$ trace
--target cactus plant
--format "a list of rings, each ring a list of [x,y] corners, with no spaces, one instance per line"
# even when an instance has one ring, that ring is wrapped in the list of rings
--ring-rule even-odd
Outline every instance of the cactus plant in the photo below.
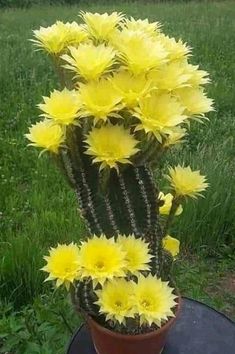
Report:
[[[173,146],[181,142],[186,133],[187,122],[193,118],[202,119],[205,113],[212,110],[212,100],[205,95],[202,86],[209,81],[207,73],[188,63],[190,48],[185,44],[162,34],[158,23],[150,23],[146,20],[127,19],[121,14],[98,14],[82,13],[81,16],[86,23],[85,27],[74,22],[65,24],[58,21],[52,26],[35,31],[33,43],[51,54],[60,78],[63,90],[52,92],[39,106],[45,119],[30,128],[30,133],[26,135],[32,145],[49,150],[60,169],[77,195],[80,213],[86,225],[88,238],[98,237],[117,242],[120,235],[132,236],[148,245],[151,256],[148,260],[149,266],[138,269],[146,278],[139,277],[139,282],[170,279],[170,271],[174,256],[169,247],[164,247],[163,239],[167,236],[172,220],[184,198],[196,196],[208,186],[205,179],[199,172],[179,166],[170,170],[169,179],[173,189],[168,212],[166,202],[159,195],[158,181],[154,174],[155,169],[159,169],[160,158]],[[65,266],[60,279],[57,271],[53,273],[53,264],[44,268],[51,274],[52,279],[59,279],[59,283],[71,283],[72,297],[75,304],[81,311],[94,316],[105,323],[105,316],[98,310],[102,303],[96,301],[100,289],[105,284],[88,273],[83,273],[85,265],[81,265],[79,276],[67,274],[69,267]],[[126,333],[134,333],[146,330],[140,324],[140,317],[137,321],[129,319],[126,327],[121,326],[117,321],[107,320],[106,325]],[[72,267],[73,273],[77,257],[76,247],[72,245],[58,250],[69,263],[70,258],[66,252],[71,252],[74,260]],[[163,205],[168,216],[162,226],[159,214]],[[131,283],[136,281],[137,275],[129,272],[127,277]],[[56,251],[51,251],[51,257],[57,257]],[[77,73],[72,79],[71,72]],[[157,318],[155,324],[160,324]],[[174,302],[172,297],[171,307]]]

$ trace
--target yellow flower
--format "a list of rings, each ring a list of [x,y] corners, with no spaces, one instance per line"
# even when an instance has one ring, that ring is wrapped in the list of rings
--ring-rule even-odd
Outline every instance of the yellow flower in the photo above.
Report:
[[[109,117],[113,117],[122,118],[117,112],[123,108],[123,104],[121,103],[122,97],[118,91],[114,88],[110,80],[102,79],[96,82],[92,81],[85,84],[80,84],[80,94],[83,105],[83,110],[81,115],[84,117],[93,116],[95,119],[95,123],[100,120],[106,121]]]
[[[103,14],[86,12],[81,12],[81,16],[83,19],[87,26],[88,31],[93,38],[100,40],[106,40],[110,39],[110,38],[116,30],[118,25],[119,25],[123,18],[123,15],[120,13],[114,12],[110,14],[104,13]]]
[[[115,320],[121,323],[125,324],[126,318],[130,318],[130,317],[134,318],[133,295],[133,282],[122,279],[114,279],[111,281],[106,282],[101,290],[95,291],[98,297],[98,301],[95,303],[100,306],[100,313],[105,314],[106,316],[106,320]]]
[[[181,39],[177,42],[175,38],[167,36],[163,35],[165,34],[160,34],[157,38],[157,39],[163,46],[168,53],[168,57],[170,61],[175,60],[180,60],[189,56],[191,51],[191,48],[189,47],[184,43],[183,43]]]
[[[162,45],[140,31],[133,31],[125,29],[117,35],[113,40],[113,45],[118,48],[120,52],[119,56],[121,60],[127,69],[128,70],[135,75],[144,74],[150,70],[154,69],[160,66],[166,62],[167,53],[164,49]]]
[[[66,44],[67,46],[72,45],[77,45],[84,41],[88,39],[88,34],[84,27],[84,26],[78,24],[78,23],[74,21],[71,23],[68,22],[63,25],[68,29],[66,30],[68,30],[66,38]]]
[[[91,43],[84,43],[77,47],[69,47],[70,55],[65,54],[60,57],[69,64],[64,65],[64,67],[75,72],[80,76],[88,80],[95,80],[101,77],[101,75],[109,71],[111,67],[115,61],[115,50],[111,47],[101,44],[97,46]]]
[[[82,242],[80,249],[80,254],[81,276],[82,278],[86,277],[90,277],[93,281],[95,287],[99,282],[102,286],[106,280],[115,277],[120,277],[125,276],[125,272],[126,264],[125,258],[126,254],[119,245],[115,243],[114,238],[107,239],[103,234],[99,237],[95,236],[85,242]]]
[[[188,81],[191,77],[190,74],[185,73],[185,66],[180,62],[176,61],[165,65],[158,70],[154,71],[150,73],[149,78],[158,89],[171,91],[178,88],[186,86],[189,86]]]
[[[150,88],[150,81],[146,80],[146,77],[143,75],[134,76],[130,73],[126,71],[122,71],[118,73],[114,75],[114,76],[111,80],[114,86],[120,93],[123,98],[124,105],[128,108],[132,108],[138,104],[139,99],[145,95],[146,95]]]
[[[173,199],[173,195],[171,193],[167,193],[166,195],[162,192],[160,192],[158,198],[162,201],[164,201],[164,204],[159,209],[160,214],[163,215],[169,215],[171,208]],[[179,205],[179,206],[176,211],[175,215],[177,216],[181,214],[183,210],[182,205]]]
[[[93,128],[87,137],[86,142],[88,147],[85,153],[94,157],[93,163],[101,162],[100,170],[108,166],[111,168],[116,168],[118,171],[118,163],[127,164],[125,163],[130,163],[129,158],[133,155],[139,150],[136,146],[138,142],[130,132],[122,126],[109,124],[100,128]]]
[[[214,110],[213,105],[213,100],[207,97],[203,90],[199,88],[190,88],[186,87],[188,88],[182,88],[175,91],[176,95],[179,99],[183,106],[187,108],[185,113],[190,116],[193,115],[199,115],[203,116],[204,114]]]
[[[204,84],[210,83],[210,78],[207,76],[209,75],[207,71],[201,70],[198,69],[199,66],[197,65],[193,65],[186,63],[184,65],[184,71],[186,75],[189,75],[189,79],[187,82],[190,86],[195,87],[197,87],[201,85],[206,85]]]
[[[161,26],[159,22],[156,22],[150,23],[148,19],[142,20],[140,19],[136,20],[132,17],[129,19],[125,19],[124,24],[126,29],[127,28],[129,30],[136,31],[140,31],[149,36],[152,37],[159,33],[160,29]]]
[[[163,238],[163,248],[169,252],[172,256],[174,259],[179,253],[180,246],[180,242],[179,240],[168,235]]]
[[[64,244],[60,245],[60,244],[55,248],[51,248],[49,252],[49,256],[45,256],[44,258],[47,262],[46,266],[41,269],[49,273],[49,275],[46,281],[52,280],[56,280],[56,286],[58,287],[63,284],[65,285],[68,290],[70,283],[79,278],[80,269],[79,262],[79,250],[78,246],[73,243],[68,245]]]
[[[165,147],[170,147],[168,146],[179,144],[184,142],[184,140],[182,138],[186,136],[187,132],[186,129],[182,128],[178,126],[177,126],[168,131],[168,135],[165,137],[164,146]]]
[[[134,114],[141,122],[136,126],[136,130],[144,129],[145,133],[153,133],[160,142],[162,141],[161,134],[168,134],[172,131],[172,127],[176,126],[183,122],[187,117],[183,113],[185,108],[173,97],[167,93],[160,94],[156,91],[152,91],[150,96],[145,97],[140,99],[139,103],[139,107],[135,107]]]
[[[39,30],[35,30],[33,31],[35,39],[31,41],[38,47],[45,50],[51,54],[58,54],[62,52],[65,48],[66,44],[67,33],[67,29],[65,28],[63,23],[59,21],[56,22],[56,23],[51,26],[47,27],[42,27],[41,26]]]
[[[43,97],[44,103],[37,105],[43,112],[42,116],[53,119],[56,122],[60,124],[65,125],[73,124],[78,116],[78,112],[81,107],[81,102],[78,95],[77,91],[73,90],[70,91],[66,88],[64,88],[63,91],[59,91],[55,90],[51,92],[50,97]]]
[[[167,321],[169,317],[174,317],[174,314],[172,310],[176,304],[175,300],[176,296],[172,293],[174,289],[169,287],[168,282],[164,282],[154,276],[149,275],[145,278],[144,276],[140,275],[138,278],[138,282],[135,286],[134,292],[135,298],[134,300],[136,305],[137,312],[140,316],[140,321],[141,325],[144,323],[150,325],[155,324],[161,328],[162,321]]]
[[[78,44],[87,39],[88,35],[82,26],[80,26],[75,22],[69,23],[65,23],[58,21],[51,26],[47,27],[42,27],[38,30],[33,31],[35,39],[31,40],[35,45],[41,49],[45,50],[51,54],[57,55],[61,53],[66,49],[68,45],[73,44]]]
[[[50,120],[45,120],[32,125],[29,129],[29,133],[24,135],[32,142],[29,145],[42,148],[45,149],[42,151],[48,150],[54,153],[58,153],[59,146],[65,141],[63,131],[60,125],[56,124]]]
[[[117,240],[117,242],[123,249],[126,253],[126,257],[127,265],[126,267],[128,271],[135,274],[137,272],[143,270],[149,270],[150,268],[149,264],[151,260],[151,255],[149,254],[149,250],[148,245],[143,239],[137,238],[136,239],[134,235],[131,235],[127,236],[119,236]]]
[[[170,182],[172,187],[175,191],[177,196],[183,196],[187,197],[197,198],[197,196],[203,196],[199,193],[203,191],[208,187],[208,183],[206,181],[206,177],[200,174],[200,171],[192,171],[190,167],[183,167],[179,165],[173,168],[171,166],[169,169],[169,176],[167,176],[167,178]]]

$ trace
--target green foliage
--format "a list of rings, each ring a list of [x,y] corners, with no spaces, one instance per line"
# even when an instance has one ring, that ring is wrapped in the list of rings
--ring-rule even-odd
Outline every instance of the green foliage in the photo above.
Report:
[[[64,354],[67,346],[68,339],[79,325],[81,321],[75,313],[65,294],[60,292],[46,296],[42,296],[34,300],[34,303],[25,307],[19,311],[15,312],[11,304],[1,304],[0,309],[0,353],[8,352],[16,354],[52,354],[56,353],[60,354]]]
[[[85,234],[84,229],[78,214],[76,197],[63,178],[46,156],[38,157],[37,152],[26,147],[27,143],[23,136],[31,123],[36,121],[38,113],[36,106],[41,100],[42,95],[48,95],[49,91],[59,87],[48,56],[33,51],[32,46],[28,39],[32,37],[32,29],[49,25],[59,19],[67,21],[76,20],[79,10],[100,11],[122,11],[130,15],[163,22],[165,32],[187,41],[194,49],[195,63],[201,63],[201,67],[211,73],[213,83],[210,87],[210,96],[214,98],[216,103],[216,112],[210,115],[211,121],[202,125],[194,124],[186,145],[179,148],[171,157],[171,162],[186,161],[196,168],[201,168],[203,173],[208,175],[210,186],[205,199],[201,199],[196,203],[190,201],[185,205],[182,216],[177,217],[172,236],[180,237],[183,244],[200,251],[201,248],[221,250],[226,243],[231,251],[234,240],[235,221],[234,216],[234,160],[235,112],[233,103],[235,100],[234,79],[234,32],[232,26],[235,10],[232,3],[224,1],[220,3],[160,4],[144,4],[138,3],[133,6],[128,3],[91,4],[74,7],[39,7],[26,10],[9,10],[0,12],[0,41],[1,47],[0,84],[0,172],[1,178],[0,195],[0,261],[0,298],[14,302],[15,307],[31,301],[36,295],[48,290],[42,282],[44,275],[39,270],[43,264],[42,255],[46,253],[49,246],[53,246],[60,242],[76,241]]]

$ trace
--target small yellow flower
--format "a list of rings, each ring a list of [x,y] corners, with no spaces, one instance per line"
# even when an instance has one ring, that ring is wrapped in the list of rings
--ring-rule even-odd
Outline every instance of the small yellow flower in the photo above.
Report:
[[[97,46],[91,43],[85,43],[75,47],[69,47],[70,55],[66,54],[62,55],[61,58],[68,63],[64,67],[75,72],[76,73],[87,80],[95,80],[101,77],[105,73],[107,73],[115,62],[115,50],[111,47],[101,44]]]
[[[56,22],[56,23],[51,26],[47,27],[42,27],[38,30],[33,31],[35,39],[31,40],[39,49],[43,49],[50,53],[51,54],[58,54],[62,52],[65,48],[66,44],[67,33],[67,29],[65,28],[63,23],[59,21]]]
[[[85,41],[88,39],[88,34],[84,27],[84,26],[78,24],[78,23],[74,21],[71,23],[68,22],[63,25],[67,28],[66,45],[66,46],[70,46],[72,45],[76,46]]]
[[[188,88],[182,88],[175,91],[176,95],[179,99],[182,104],[186,109],[185,113],[189,116],[195,115],[198,116],[204,116],[204,114],[214,110],[213,105],[213,100],[207,97],[206,95],[201,88],[190,88],[186,87]]]
[[[110,80],[104,79],[95,82],[93,81],[80,85],[80,95],[83,106],[81,116],[86,117],[93,116],[95,119],[95,123],[100,120],[106,122],[109,117],[114,117],[121,118],[117,111],[119,111],[123,108],[122,97],[120,93],[114,88]]]
[[[63,91],[59,91],[55,90],[51,92],[50,97],[43,97],[44,103],[37,105],[43,112],[42,116],[53,119],[56,122],[60,124],[65,125],[73,124],[78,116],[78,113],[81,107],[81,102],[78,95],[77,91],[73,90],[70,91],[66,88],[64,88]]]
[[[189,75],[189,79],[187,82],[190,86],[195,87],[197,87],[201,85],[206,85],[204,84],[210,83],[210,78],[207,76],[209,75],[207,71],[201,70],[198,69],[199,66],[197,65],[193,65],[187,63],[187,61],[184,65],[184,71],[186,75]]]
[[[167,321],[169,317],[174,317],[174,314],[172,310],[176,304],[175,300],[176,296],[172,293],[174,289],[169,287],[168,282],[164,282],[154,276],[150,275],[146,277],[139,275],[138,282],[135,286],[134,293],[135,299],[134,299],[137,311],[140,316],[140,321],[141,325],[144,323],[150,325],[155,324],[161,328],[162,321]]]
[[[160,192],[159,195],[159,199],[164,202],[163,207],[162,205],[159,209],[160,214],[163,215],[169,215],[171,208],[173,199],[173,195],[170,193],[165,194],[162,192]],[[181,214],[183,211],[182,205],[179,205],[179,206],[176,211],[175,215],[177,216]]]
[[[87,39],[88,36],[86,32],[83,27],[79,25],[75,22],[69,23],[65,23],[58,21],[51,26],[47,27],[42,27],[38,30],[33,31],[35,39],[31,40],[39,49],[43,49],[52,54],[57,55],[61,53],[66,49],[68,45],[74,44],[78,44]]]
[[[100,169],[102,169],[108,166],[111,168],[116,168],[118,171],[118,163],[126,164],[130,162],[129,158],[133,155],[139,150],[136,146],[138,142],[130,132],[122,126],[109,124],[100,128],[93,128],[87,137],[86,142],[88,147],[85,153],[94,157],[93,163],[101,162]]]
[[[24,135],[32,142],[29,145],[42,148],[45,149],[42,151],[48,150],[54,153],[58,153],[58,150],[61,144],[63,144],[65,140],[63,131],[60,125],[56,124],[50,120],[45,120],[32,125],[29,129],[29,133]]]
[[[171,166],[169,169],[169,176],[167,176],[167,178],[170,182],[173,189],[175,190],[176,196],[183,196],[187,197],[197,198],[197,196],[203,196],[199,193],[203,191],[208,187],[208,183],[206,181],[206,177],[200,174],[200,171],[192,171],[190,167],[183,167],[179,165],[173,168]]]
[[[156,88],[163,90],[171,91],[175,89],[187,86],[189,86],[188,82],[190,78],[190,74],[185,73],[185,67],[181,62],[175,61],[177,62],[172,62],[163,66],[159,70],[153,71],[150,73],[149,78],[153,83]]]
[[[161,134],[171,134],[172,128],[182,123],[188,117],[183,114],[185,108],[177,101],[178,100],[167,93],[162,94],[152,90],[151,94],[146,97],[140,99],[139,106],[134,109],[134,114],[141,122],[136,126],[136,130],[140,130],[142,129],[147,133],[153,133],[160,142],[162,141]]]
[[[119,245],[115,243],[114,238],[107,239],[103,234],[99,237],[95,236],[85,242],[82,242],[80,249],[81,278],[90,277],[93,281],[95,287],[99,282],[102,286],[107,279],[113,279],[113,277],[121,277],[125,276],[125,272],[126,264],[125,258],[126,254]]]
[[[95,291],[98,297],[98,301],[95,303],[100,306],[100,313],[105,314],[106,316],[106,320],[116,320],[121,324],[125,324],[127,318],[134,318],[133,293],[133,282],[125,280],[126,279],[115,279],[106,282],[101,290]]]
[[[113,44],[120,52],[119,56],[127,70],[136,75],[144,74],[151,70],[156,68],[160,66],[166,62],[167,52],[160,43],[156,42],[151,38],[140,31],[133,31],[125,29],[117,35],[113,40]],[[148,53],[148,55],[143,55],[143,53]]]
[[[160,32],[160,28],[161,26],[159,22],[156,22],[150,23],[148,19],[141,20],[141,19],[136,20],[132,17],[129,19],[125,19],[124,25],[128,30],[135,31],[140,31],[147,35],[151,37],[153,37]]]
[[[128,108],[132,108],[137,105],[140,98],[146,95],[150,88],[150,81],[148,81],[144,75],[133,76],[132,74],[126,71],[120,71],[119,73],[115,74],[113,78],[111,80],[114,86],[120,93],[123,98],[124,105]]]
[[[165,34],[160,34],[157,38],[157,39],[163,46],[168,53],[168,58],[170,61],[177,60],[181,60],[188,57],[190,54],[191,50],[192,49],[186,45],[188,44],[183,43],[181,39],[177,42],[175,38],[167,36],[163,35]]]
[[[168,235],[164,237],[162,243],[163,241],[163,248],[169,252],[172,256],[174,258],[179,254],[180,246],[180,242],[179,240]]]
[[[104,13],[103,14],[86,12],[81,12],[81,16],[85,23],[86,23],[88,32],[89,32],[92,37],[98,40],[109,40],[111,36],[115,33],[116,29],[123,19],[123,15],[120,13],[114,12],[110,14]]]
[[[169,130],[164,142],[164,147],[169,147],[169,146],[183,143],[184,141],[185,140],[181,139],[187,135],[187,133],[186,129],[182,128],[177,126],[177,127],[172,128],[172,130]]]
[[[148,245],[143,239],[137,238],[136,239],[134,235],[131,235],[127,236],[119,236],[117,240],[117,242],[123,249],[126,253],[127,269],[130,272],[134,274],[138,272],[139,271],[146,270],[150,270],[150,268],[149,264],[151,260],[152,256],[149,254],[149,250]]]
[[[42,270],[49,273],[49,277],[45,281],[56,280],[56,286],[58,287],[63,284],[65,285],[68,290],[70,284],[79,278],[80,269],[79,262],[79,250],[78,246],[73,243],[68,245],[64,244],[60,245],[60,244],[55,248],[51,248],[49,252],[49,256],[45,256],[44,258],[47,262],[46,266],[43,267]]]

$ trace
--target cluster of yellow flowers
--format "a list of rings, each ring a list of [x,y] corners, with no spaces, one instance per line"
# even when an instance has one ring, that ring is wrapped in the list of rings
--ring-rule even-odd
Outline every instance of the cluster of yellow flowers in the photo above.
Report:
[[[44,103],[38,105],[45,120],[32,126],[27,137],[33,145],[55,153],[66,145],[66,130],[68,125],[82,125],[86,116],[90,121],[90,130],[84,138],[88,154],[92,157],[94,163],[98,163],[101,169],[108,167],[118,169],[118,165],[132,162],[132,158],[137,152],[141,152],[140,143],[147,142],[149,138],[154,139],[156,143],[166,147],[180,143],[186,134],[186,123],[193,118],[203,118],[205,114],[213,109],[213,101],[206,96],[203,86],[210,81],[206,72],[189,63],[191,49],[180,40],[178,41],[163,34],[158,22],[151,23],[147,20],[128,19],[122,14],[115,12],[111,14],[85,13],[81,12],[80,16],[83,20],[84,24],[55,22],[52,26],[34,31],[34,45],[52,55],[65,74],[74,73],[73,83],[75,88],[51,92],[49,97],[44,97]],[[69,83],[71,88],[71,79]]]
[[[161,327],[163,321],[167,321],[169,317],[174,317],[174,314],[172,310],[177,304],[175,300],[177,296],[172,293],[173,289],[169,286],[167,282],[162,281],[154,276],[150,275],[147,276],[139,275],[137,281],[138,283],[121,278],[116,279],[112,282],[108,281],[101,290],[97,290],[96,293],[99,299],[96,303],[100,306],[100,312],[106,315],[106,320],[116,320],[120,323],[125,323],[127,318],[134,318],[138,315],[140,325],[146,324],[150,326],[155,323],[158,327]]]
[[[119,235],[115,241],[113,237],[108,239],[104,234],[99,237],[95,236],[81,243],[80,247],[72,243],[68,246],[64,245],[59,245],[56,249],[52,248],[49,257],[44,257],[48,264],[42,269],[50,273],[48,280],[57,279],[57,287],[63,283],[67,286],[76,279],[81,279],[88,278],[92,279],[94,286],[98,284],[104,284],[105,281],[114,277],[122,277],[129,273],[136,274],[140,271],[148,271],[150,262],[152,257],[149,253],[148,245],[144,240],[135,238],[134,235],[123,236]]]
[[[41,112],[42,120],[29,128],[29,133],[25,135],[32,145],[59,155],[63,149],[71,149],[69,135],[74,130],[80,129],[81,141],[75,143],[83,146],[83,154],[101,169],[115,169],[119,172],[120,165],[140,161],[146,162],[142,157],[154,145],[156,154],[183,142],[192,119],[200,120],[205,118],[205,114],[213,110],[213,102],[205,93],[204,85],[210,82],[207,72],[190,63],[191,49],[187,44],[163,34],[160,23],[125,17],[122,13],[103,14],[84,12],[80,14],[84,24],[58,22],[49,27],[35,30],[33,42],[37,48],[50,54],[63,80],[62,89],[52,91],[38,106]],[[150,275],[152,256],[149,251],[149,246],[144,240],[133,235],[120,235],[114,239],[101,234],[88,239],[80,244],[59,245],[51,250],[45,258],[47,264],[42,269],[50,274],[46,280],[56,280],[56,286],[64,285],[68,288],[77,282],[89,279],[98,298],[96,303],[107,319],[123,323],[129,318],[138,318],[140,325],[144,324],[161,326],[173,313],[176,297],[167,282]],[[173,193],[160,193],[158,197],[160,205],[159,211],[162,216],[168,216],[169,220],[175,215],[179,215],[183,212],[182,202],[186,197],[197,198],[207,188],[208,184],[204,176],[188,167],[179,166],[169,168],[168,178]],[[163,248],[175,258],[179,252],[180,241],[168,235],[168,228],[164,229]]]
[[[175,305],[173,291],[166,283],[150,275],[145,277],[140,273],[144,271],[149,273],[151,258],[148,245],[144,240],[135,238],[134,235],[125,236],[119,235],[116,240],[102,235],[100,237],[95,236],[84,242],[79,246],[73,243],[68,245],[64,244],[51,249],[48,256],[43,257],[47,263],[42,269],[50,274],[46,280],[56,280],[56,286],[58,287],[63,284],[69,289],[70,285],[77,281],[85,279],[92,279],[93,288],[98,297],[97,303],[100,307],[100,312],[106,314],[107,320],[111,318],[124,323],[126,318],[139,314],[141,323],[146,322],[150,325],[154,323],[160,326],[162,320],[166,320],[168,316],[173,316],[171,309]],[[133,275],[137,278],[137,283],[128,279],[128,275]],[[164,241],[169,251],[169,241],[167,237]],[[170,246],[170,250],[174,252],[174,247]]]

